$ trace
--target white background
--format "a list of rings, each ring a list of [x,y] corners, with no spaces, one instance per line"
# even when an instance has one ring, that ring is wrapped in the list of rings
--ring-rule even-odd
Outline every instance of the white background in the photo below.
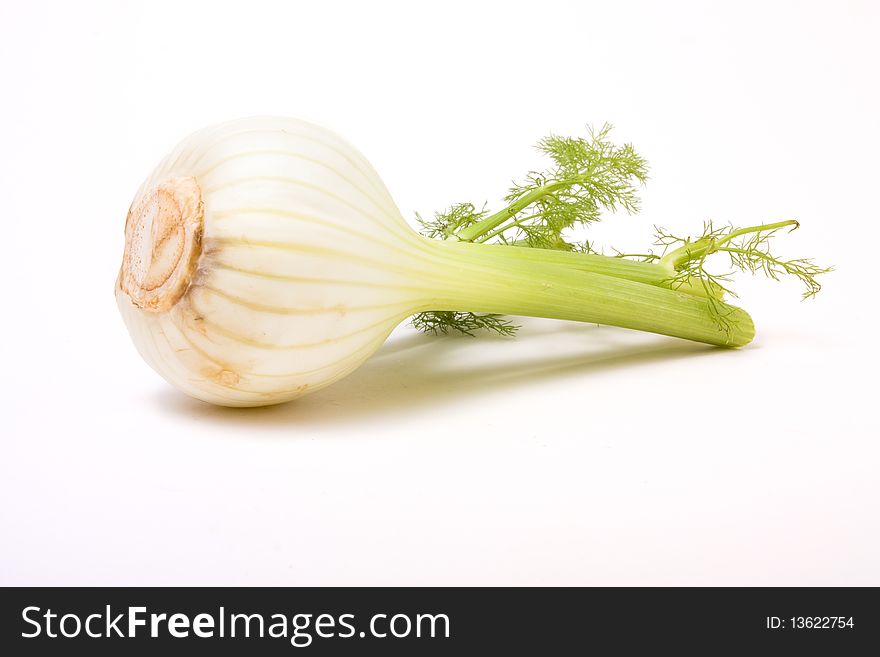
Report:
[[[868,2],[653,3],[515,2],[488,3],[176,2],[0,4],[0,197],[2,201],[2,454],[0,458],[0,584],[554,584],[880,584],[880,450],[877,427],[878,119],[878,3]],[[817,300],[801,304],[796,284],[742,279],[741,302],[756,318],[758,338],[745,350],[727,351],[606,327],[529,320],[516,340],[423,337],[402,326],[376,356],[346,381],[289,405],[247,411],[216,408],[182,397],[141,362],[118,315],[111,290],[121,258],[125,212],[140,181],[181,137],[205,125],[254,113],[310,116],[344,134],[371,159],[407,217],[465,200],[498,202],[511,179],[542,163],[530,145],[546,133],[583,134],[587,123],[614,122],[616,139],[632,141],[653,166],[639,217],[611,216],[591,236],[621,248],[644,249],[656,223],[688,234],[709,218],[746,225],[796,216],[804,227],[779,241],[784,252],[837,266]]]

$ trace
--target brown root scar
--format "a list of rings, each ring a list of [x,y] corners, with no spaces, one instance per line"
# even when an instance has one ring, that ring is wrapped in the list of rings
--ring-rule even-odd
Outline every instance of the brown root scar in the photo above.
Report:
[[[200,254],[204,221],[204,206],[200,187],[194,177],[171,179],[145,191],[129,210],[125,231],[125,247],[120,275],[120,286],[135,306],[151,312],[164,312],[174,306],[188,288]]]

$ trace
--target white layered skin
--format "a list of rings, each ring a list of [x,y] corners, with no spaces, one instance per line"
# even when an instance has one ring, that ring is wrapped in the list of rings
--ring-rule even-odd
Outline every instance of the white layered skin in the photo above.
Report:
[[[204,234],[198,264],[185,293],[169,311],[154,312],[137,307],[117,284],[117,301],[141,356],[169,382],[196,398],[221,405],[252,406],[283,402],[328,385],[354,370],[381,345],[395,325],[412,313],[430,304],[432,250],[404,221],[381,180],[363,156],[335,134],[319,126],[296,119],[256,118],[228,123],[201,131],[186,139],[155,169],[134,200],[168,179],[195,177],[204,201]]]

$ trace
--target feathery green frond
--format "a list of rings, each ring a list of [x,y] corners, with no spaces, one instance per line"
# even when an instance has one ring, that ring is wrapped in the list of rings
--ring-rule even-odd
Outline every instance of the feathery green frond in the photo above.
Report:
[[[480,314],[469,312],[439,311],[428,311],[414,315],[411,323],[417,329],[425,333],[440,334],[447,334],[451,332],[456,332],[471,336],[474,336],[477,331],[489,331],[504,336],[513,336],[519,327],[503,316],[492,314]]]
[[[477,222],[486,215],[485,207],[478,211],[472,203],[460,203],[451,206],[443,212],[436,212],[433,220],[426,220],[417,213],[416,218],[421,227],[422,234],[433,239],[445,239],[453,235],[458,231]]]
[[[796,230],[800,225],[795,220],[789,220],[739,229],[731,225],[716,228],[711,221],[705,222],[702,235],[695,239],[677,237],[658,228],[656,244],[664,248],[664,254],[660,261],[673,265],[676,273],[670,280],[673,287],[678,288],[699,282],[709,294],[711,309],[721,327],[726,330],[730,328],[725,319],[729,306],[722,301],[724,295],[737,296],[729,286],[734,271],[738,270],[754,274],[761,273],[774,280],[779,280],[784,276],[792,276],[800,280],[805,287],[803,299],[815,296],[822,287],[816,277],[828,273],[833,269],[818,266],[811,259],[801,258],[787,260],[774,255],[770,252],[770,240],[784,229]],[[712,274],[706,267],[707,258],[717,253],[727,254],[730,271],[719,274]]]

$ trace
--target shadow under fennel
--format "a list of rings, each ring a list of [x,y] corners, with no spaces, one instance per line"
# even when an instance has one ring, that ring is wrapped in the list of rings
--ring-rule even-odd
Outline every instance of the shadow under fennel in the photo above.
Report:
[[[427,407],[441,408],[457,399],[487,396],[515,387],[534,385],[544,380],[598,375],[605,371],[715,353],[719,349],[707,345],[617,328],[551,320],[518,319],[523,326],[515,338],[481,336],[477,338],[459,335],[435,336],[421,334],[408,327],[399,328],[367,362],[350,375],[327,388],[285,404],[253,408],[229,408],[214,406],[191,398],[169,387],[164,387],[155,401],[166,412],[205,421],[254,428],[261,426],[286,426],[309,427],[358,424],[390,416],[421,412]]]

